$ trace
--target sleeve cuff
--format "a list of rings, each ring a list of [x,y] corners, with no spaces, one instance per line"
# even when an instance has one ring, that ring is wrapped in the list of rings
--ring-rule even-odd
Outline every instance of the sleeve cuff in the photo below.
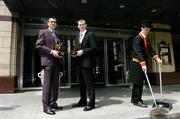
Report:
[[[156,55],[152,58],[156,60],[159,59],[160,59],[158,55]]]
[[[140,62],[141,67],[146,66],[146,62],[145,61],[141,61],[143,62]]]

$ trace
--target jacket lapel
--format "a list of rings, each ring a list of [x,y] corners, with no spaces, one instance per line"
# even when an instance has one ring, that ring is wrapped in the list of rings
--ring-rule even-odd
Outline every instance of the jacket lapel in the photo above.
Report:
[[[54,38],[50,30],[48,29],[47,28],[47,33],[50,38],[50,39],[54,40]]]
[[[88,31],[86,31],[86,32],[83,39],[81,44],[83,44],[83,43],[87,38]]]
[[[55,42],[55,38],[52,34],[52,32],[48,29],[47,28],[47,33],[49,37],[49,38],[53,40],[53,42]],[[55,34],[57,38],[57,42],[61,42],[60,41],[57,36],[57,33],[55,33]]]

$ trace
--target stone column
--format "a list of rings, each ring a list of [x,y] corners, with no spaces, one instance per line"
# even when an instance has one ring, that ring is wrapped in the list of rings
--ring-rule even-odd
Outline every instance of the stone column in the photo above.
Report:
[[[8,9],[3,1],[0,1],[0,27],[1,25],[0,34],[0,93],[13,92],[14,92],[14,82],[16,78],[17,80],[17,43],[19,35],[19,28],[20,28],[16,15],[14,18],[14,14],[11,13]]]

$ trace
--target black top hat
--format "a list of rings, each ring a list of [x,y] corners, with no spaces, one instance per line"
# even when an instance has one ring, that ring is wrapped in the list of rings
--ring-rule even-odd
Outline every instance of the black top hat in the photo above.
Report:
[[[141,23],[141,27],[145,27],[152,28],[151,21],[149,20],[143,20]]]

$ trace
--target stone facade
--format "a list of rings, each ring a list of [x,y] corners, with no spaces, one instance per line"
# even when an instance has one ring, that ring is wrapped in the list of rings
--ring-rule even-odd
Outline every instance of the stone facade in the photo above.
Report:
[[[17,78],[17,43],[19,39],[20,28],[19,24],[16,19],[16,17],[16,16],[10,12],[3,1],[0,1],[0,27],[1,25],[0,34],[0,82],[1,84],[3,83],[12,82],[7,85],[0,85],[0,92],[12,92],[14,87],[14,80],[16,76]],[[7,91],[10,90],[12,91]]]

